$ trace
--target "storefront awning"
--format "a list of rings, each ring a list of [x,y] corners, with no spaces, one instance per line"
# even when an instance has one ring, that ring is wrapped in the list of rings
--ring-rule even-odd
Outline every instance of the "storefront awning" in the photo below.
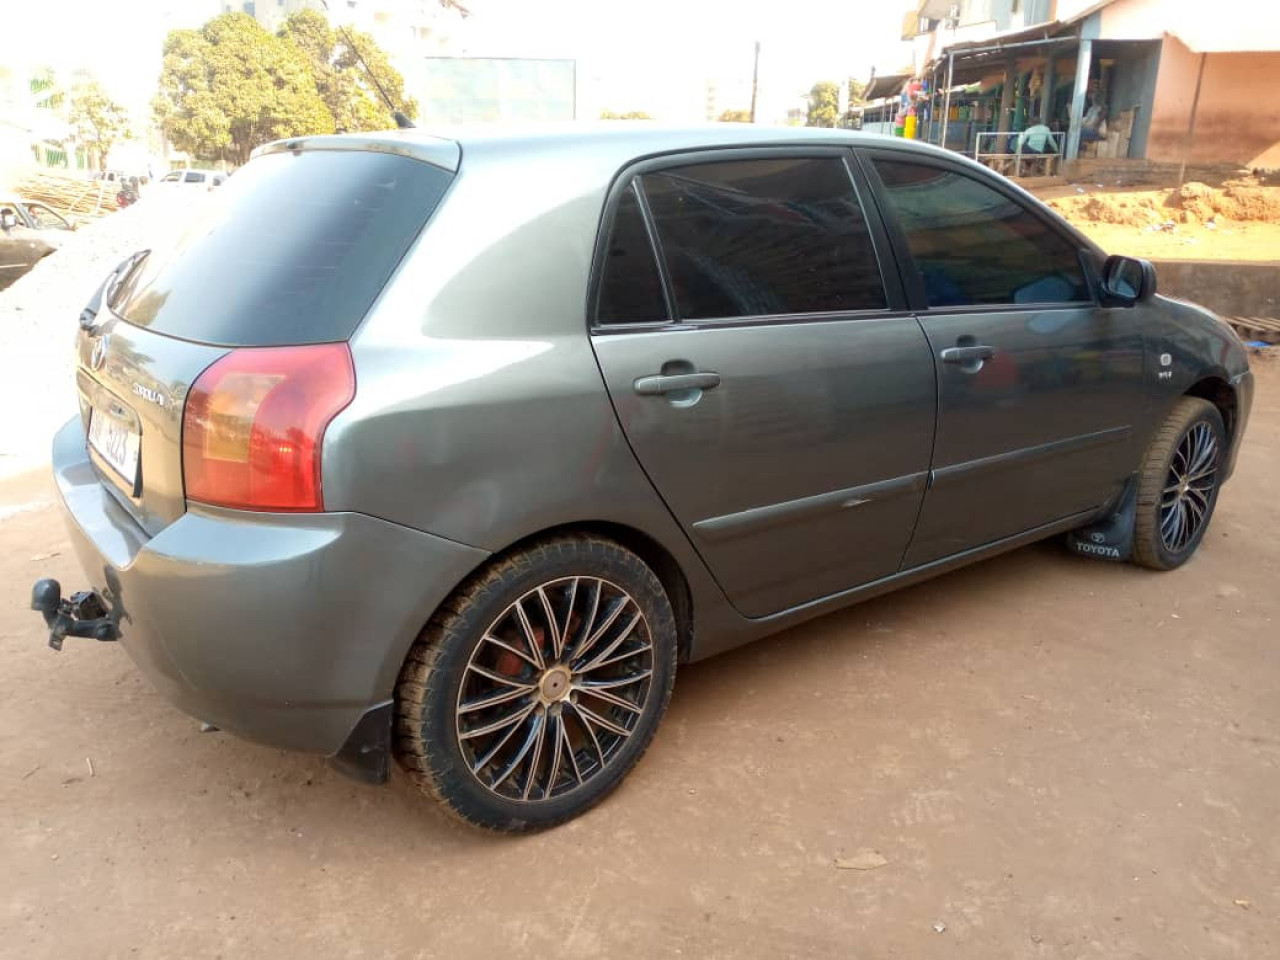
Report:
[[[911,74],[907,73],[874,75],[867,85],[863,93],[863,99],[868,101],[885,97],[894,96],[900,92],[903,84],[911,78]]]

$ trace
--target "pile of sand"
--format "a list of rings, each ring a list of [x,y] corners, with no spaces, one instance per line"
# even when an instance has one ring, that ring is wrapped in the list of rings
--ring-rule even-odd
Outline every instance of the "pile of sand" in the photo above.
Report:
[[[1072,221],[1119,224],[1142,227],[1170,223],[1191,224],[1224,221],[1259,221],[1280,222],[1280,187],[1259,185],[1251,179],[1228,181],[1220,188],[1197,182],[1186,183],[1179,189],[1169,189],[1100,193],[1054,199],[1048,203]]]

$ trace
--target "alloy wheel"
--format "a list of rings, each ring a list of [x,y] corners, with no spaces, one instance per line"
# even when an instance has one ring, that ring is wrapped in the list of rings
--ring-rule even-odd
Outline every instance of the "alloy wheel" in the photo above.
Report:
[[[1199,420],[1181,438],[1173,456],[1162,492],[1160,506],[1160,535],[1165,548],[1174,553],[1180,552],[1193,542],[1207,522],[1219,465],[1219,446],[1216,435],[1208,423]]]
[[[457,744],[473,776],[491,793],[510,801],[537,802],[557,798],[586,784],[607,769],[636,727],[650,696],[654,651],[649,625],[633,597],[615,584],[597,577],[569,577],[547,582],[523,594],[493,621],[469,658],[456,701]]]

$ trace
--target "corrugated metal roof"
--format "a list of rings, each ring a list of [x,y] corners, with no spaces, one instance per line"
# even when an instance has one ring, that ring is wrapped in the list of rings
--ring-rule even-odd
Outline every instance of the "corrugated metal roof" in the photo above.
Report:
[[[910,73],[875,75],[869,82],[863,93],[863,99],[869,101],[884,97],[897,95],[906,81],[912,77]]]

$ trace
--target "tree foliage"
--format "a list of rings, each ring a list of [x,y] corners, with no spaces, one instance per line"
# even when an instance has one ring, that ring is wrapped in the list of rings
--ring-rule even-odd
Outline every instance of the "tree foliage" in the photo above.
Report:
[[[335,120],[317,89],[307,54],[294,41],[271,34],[250,16],[240,13],[230,13],[215,17],[198,30],[172,30],[165,41],[160,90],[152,104],[163,134],[179,149],[201,159],[226,159],[243,164],[255,147],[271,140],[299,135],[333,133]]]
[[[837,83],[826,81],[813,84],[808,96],[808,110],[806,126],[834,128],[839,118],[839,92]]]
[[[77,141],[96,155],[100,169],[106,170],[107,156],[115,143],[130,136],[128,113],[123,106],[111,99],[96,80],[89,80],[74,88],[70,97],[67,119],[75,134]]]
[[[725,109],[716,120],[719,122],[728,122],[747,123],[751,122],[751,115],[749,110],[743,110]]]
[[[307,57],[316,88],[332,118],[334,127],[339,133],[385,129],[396,126],[392,111],[385,103],[378,90],[379,85],[399,110],[411,119],[417,116],[418,106],[416,99],[404,96],[404,78],[390,64],[386,55],[369,34],[348,30],[334,30],[322,14],[312,10],[304,10],[289,16],[279,32],[280,37],[295,44]]]
[[[65,102],[65,92],[52,68],[46,66],[34,72],[29,82],[29,87],[35,107],[44,109],[61,110]],[[6,72],[4,68],[0,68],[0,72]]]
[[[852,128],[858,125],[861,114],[861,107],[863,103],[866,84],[859,80],[850,78],[847,85],[848,101],[843,126]]]
[[[601,113],[600,118],[603,120],[649,120],[653,119],[650,114],[644,111],[631,111],[624,113],[618,113],[606,110]]]

